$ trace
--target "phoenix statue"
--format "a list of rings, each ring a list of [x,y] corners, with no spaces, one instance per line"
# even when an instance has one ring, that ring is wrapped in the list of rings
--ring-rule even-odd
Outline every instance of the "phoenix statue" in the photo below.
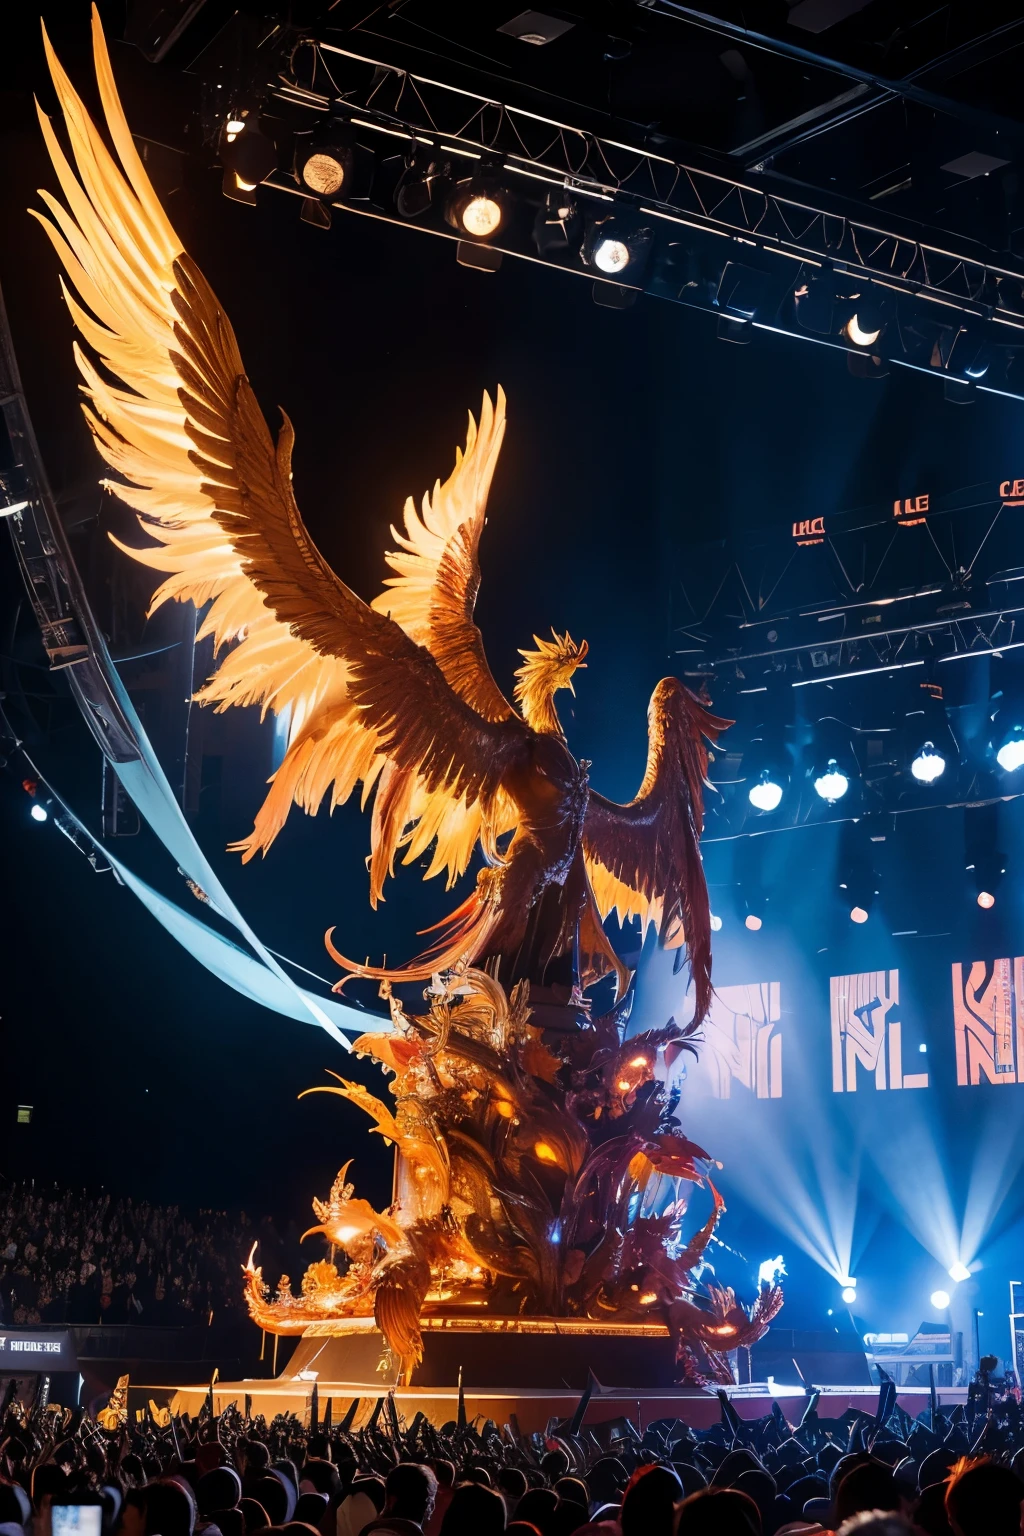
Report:
[[[332,1090],[364,1106],[401,1154],[397,1201],[390,1213],[375,1213],[340,1176],[329,1202],[316,1207],[332,1256],[308,1271],[302,1295],[268,1303],[257,1271],[249,1269],[250,1306],[264,1324],[285,1329],[313,1317],[372,1311],[408,1375],[421,1351],[420,1314],[471,1287],[496,1311],[628,1316],[661,1307],[689,1373],[722,1375],[722,1348],[757,1337],[777,1299],[765,1293],[749,1314],[721,1289],[696,1299],[694,1284],[722,1202],[689,1244],[679,1236],[686,1204],[679,1181],[706,1182],[708,1157],[681,1135],[663,1071],[699,1029],[711,999],[710,912],[699,848],[709,748],[728,724],[674,677],[659,682],[650,701],[648,766],[634,800],[622,806],[590,789],[588,767],[571,754],[554,702],[586,658],[587,645],[553,633],[524,651],[511,702],[494,681],[474,618],[486,508],[506,427],[504,394],[486,395],[450,474],[416,505],[407,501],[382,591],[367,604],[328,566],[305,527],[292,491],[293,426],[284,414],[275,441],[248,380],[228,317],[173,230],[131,138],[94,8],[94,60],[108,138],[100,133],[45,40],[72,158],[41,111],[40,124],[65,202],[43,190],[48,215],[38,214],[63,266],[90,431],[114,477],[102,483],[137,512],[147,543],[124,552],[163,575],[151,606],[176,599],[205,610],[198,638],[212,637],[218,664],[197,698],[219,710],[251,705],[287,718],[287,750],[249,836],[235,846],[245,860],[267,853],[295,805],[310,813],[345,802],[358,789],[370,816],[369,898],[376,905],[399,856],[454,884],[479,859],[475,884],[423,954],[392,970],[355,964],[326,936],[344,975],[373,975],[390,1001],[392,1030],[355,1043],[395,1075],[396,1113],[350,1082]],[[663,945],[687,949],[695,1003],[690,1021],[626,1038],[631,978],[602,927],[609,913],[657,927]],[[593,1020],[588,988],[614,976],[613,1010]],[[397,1000],[398,983],[430,982],[425,1013]]]

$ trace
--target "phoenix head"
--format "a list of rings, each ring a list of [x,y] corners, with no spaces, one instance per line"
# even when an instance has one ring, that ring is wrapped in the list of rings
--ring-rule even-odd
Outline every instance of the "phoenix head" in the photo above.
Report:
[[[517,670],[514,697],[527,723],[535,730],[564,738],[564,733],[554,706],[554,694],[563,688],[575,693],[572,678],[577,668],[586,666],[585,658],[588,652],[588,641],[574,642],[568,632],[561,637],[553,628],[551,641],[533,635],[536,649],[520,649],[524,664]]]

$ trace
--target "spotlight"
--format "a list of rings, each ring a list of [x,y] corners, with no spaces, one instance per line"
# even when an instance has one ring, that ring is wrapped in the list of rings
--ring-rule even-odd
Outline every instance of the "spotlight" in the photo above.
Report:
[[[841,1298],[844,1303],[848,1305],[854,1304],[857,1299],[857,1292],[854,1284],[849,1284],[844,1287],[841,1292]]]
[[[971,1275],[970,1269],[958,1259],[948,1270],[949,1277],[955,1282],[960,1283],[970,1279]]]
[[[223,186],[224,195],[235,200],[254,204],[256,188],[278,167],[278,152],[275,144],[262,130],[259,117],[247,111],[236,115],[230,115],[225,125],[220,146],[220,158],[225,172]],[[240,122],[243,126],[236,132],[232,131]]]
[[[886,324],[881,304],[871,293],[857,296],[854,301],[856,308],[843,328],[843,333],[850,342],[858,348],[869,349],[878,341]]]
[[[745,926],[749,931],[759,931],[762,927],[762,918],[755,913],[752,912],[747,914],[744,920]]]
[[[748,793],[749,802],[757,809],[766,812],[774,811],[780,803],[783,795],[782,786],[773,780],[768,769],[763,769],[756,784],[752,785]]]
[[[1015,772],[1024,765],[1024,727],[1016,723],[996,753],[996,761],[1003,770],[1008,773]]]
[[[932,1307],[939,1311],[945,1311],[950,1306],[950,1298],[948,1293],[944,1290],[938,1289],[931,1294],[930,1301]]]
[[[869,918],[869,912],[859,905],[856,905],[851,908],[850,915],[851,921],[857,924],[863,924],[867,922]]]
[[[710,914],[710,927],[712,931],[717,932],[721,930],[722,926],[722,918],[714,914]]]
[[[643,267],[653,238],[652,231],[645,227],[631,227],[621,218],[614,215],[607,215],[591,222],[583,240],[582,257],[587,265],[610,277],[618,277],[628,272],[631,279]]]
[[[446,214],[447,221],[463,236],[473,241],[485,241],[496,235],[506,221],[508,210],[508,196],[493,172],[482,170],[474,176],[458,184],[449,199]]]
[[[295,171],[304,191],[324,201],[368,196],[374,168],[373,154],[364,146],[359,144],[349,128],[343,122],[331,122],[316,131],[296,151]]]
[[[981,890],[977,896],[977,904],[984,909],[991,909],[995,904],[995,895],[985,890]]]
[[[35,822],[44,823],[48,818],[48,813],[44,806],[38,803],[34,803],[30,809],[30,815]]]
[[[814,787],[818,795],[832,805],[847,793],[849,786],[849,781],[846,775],[839,769],[835,758],[830,758],[823,773],[814,780]]]
[[[932,784],[945,772],[946,762],[944,757],[935,747],[933,742],[926,740],[911,763],[911,772],[915,779],[924,784]]]

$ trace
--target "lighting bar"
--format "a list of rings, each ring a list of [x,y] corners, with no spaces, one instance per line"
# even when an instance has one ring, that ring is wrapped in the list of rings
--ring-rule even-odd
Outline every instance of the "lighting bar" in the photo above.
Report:
[[[4,518],[13,516],[26,510],[31,504],[27,499],[16,503],[0,507],[0,517]]]
[[[942,663],[993,655],[1000,655],[1004,652],[1024,646],[1024,642],[1012,642],[1002,646],[997,646],[987,649],[965,651],[937,658]]]
[[[836,682],[852,678],[865,676],[922,666],[924,665],[923,659],[907,662],[871,668],[794,681],[791,686],[795,688],[817,684]]]

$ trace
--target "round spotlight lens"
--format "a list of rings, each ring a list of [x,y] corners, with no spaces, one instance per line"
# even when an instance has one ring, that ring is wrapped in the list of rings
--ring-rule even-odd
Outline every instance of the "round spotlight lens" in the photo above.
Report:
[[[970,1279],[971,1275],[970,1269],[959,1260],[950,1267],[948,1273],[951,1279],[955,1282],[960,1283]]]
[[[988,910],[995,906],[995,895],[985,890],[981,890],[977,896],[977,903],[980,908]]]
[[[227,134],[234,138],[244,130],[245,126],[245,120],[236,115],[231,115],[227,120],[225,124],[225,130]]]
[[[998,750],[996,754],[997,763],[1006,772],[1014,772],[1024,765],[1024,736],[1021,732],[1021,727],[1017,726],[1011,736]]]
[[[854,314],[845,327],[847,337],[856,346],[866,348],[871,347],[880,337],[882,328],[868,329],[862,325],[857,314]]]
[[[762,919],[754,913],[749,913],[745,919],[745,926],[748,930],[755,931],[759,931],[762,926]]]
[[[487,238],[496,232],[502,221],[502,209],[494,198],[485,194],[477,194],[469,199],[461,213],[461,222],[465,232],[477,239]]]
[[[30,811],[30,815],[33,820],[40,823],[45,822],[48,818],[48,813],[44,806],[38,803],[34,803],[31,807]]]
[[[617,238],[605,237],[600,240],[594,249],[593,262],[602,271],[609,274],[615,274],[624,270],[630,262],[630,252],[625,242]]]
[[[852,1285],[848,1285],[842,1289],[841,1298],[845,1304],[850,1305],[856,1302],[857,1296],[856,1288]]]
[[[916,780],[925,784],[932,784],[943,774],[946,765],[945,758],[935,748],[931,741],[926,741],[911,763],[911,771]]]
[[[819,796],[831,804],[839,800],[847,793],[849,786],[849,781],[847,777],[838,767],[835,759],[829,759],[824,773],[814,780],[814,788]]]
[[[302,178],[304,183],[313,192],[322,197],[333,196],[341,190],[345,179],[345,166],[335,155],[325,152],[316,152],[303,165]]]
[[[858,924],[862,924],[868,921],[869,914],[865,909],[859,906],[854,906],[850,912],[851,921]]]
[[[761,775],[757,783],[752,786],[748,794],[749,801],[756,808],[766,812],[770,812],[776,809],[781,801],[783,794],[783,788],[771,778],[766,769]]]
[[[931,1306],[937,1310],[942,1311],[948,1309],[950,1302],[949,1294],[945,1291],[940,1289],[933,1292],[930,1298]]]
[[[721,930],[722,926],[722,918],[714,914],[710,914],[710,927],[712,931],[717,932]]]

